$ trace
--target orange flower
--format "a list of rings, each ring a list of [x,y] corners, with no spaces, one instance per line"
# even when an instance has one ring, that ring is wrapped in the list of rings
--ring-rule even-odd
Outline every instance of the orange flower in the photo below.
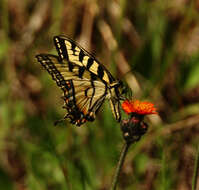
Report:
[[[123,109],[127,114],[134,113],[141,115],[156,114],[157,114],[156,109],[152,103],[148,102],[142,102],[138,100],[126,100],[122,103],[122,107]]]

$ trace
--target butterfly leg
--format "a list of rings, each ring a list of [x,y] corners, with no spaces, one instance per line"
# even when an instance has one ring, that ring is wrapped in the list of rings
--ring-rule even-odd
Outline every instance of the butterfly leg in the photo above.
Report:
[[[69,114],[67,114],[64,116],[65,117],[54,122],[54,124],[55,126],[60,123],[65,121],[66,119],[66,117],[67,119]]]

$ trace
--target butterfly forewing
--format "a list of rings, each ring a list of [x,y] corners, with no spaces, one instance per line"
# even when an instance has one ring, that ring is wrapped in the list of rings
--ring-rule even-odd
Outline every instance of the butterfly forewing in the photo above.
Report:
[[[81,66],[85,67],[85,69],[89,71],[95,76],[99,79],[107,83],[111,83],[115,80],[108,70],[101,64],[89,53],[74,41],[64,36],[55,36],[54,38],[54,42],[59,55],[59,58],[62,60],[67,60],[79,66]]]

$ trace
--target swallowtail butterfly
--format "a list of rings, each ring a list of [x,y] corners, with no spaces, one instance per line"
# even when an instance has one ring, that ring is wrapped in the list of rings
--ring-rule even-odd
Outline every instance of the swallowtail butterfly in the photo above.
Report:
[[[97,112],[105,100],[108,99],[115,119],[119,122],[121,117],[120,110],[120,103],[122,91],[122,83],[114,78],[106,68],[100,63],[89,53],[74,41],[62,35],[54,37],[54,43],[58,52],[58,56],[49,54],[43,54],[35,55],[38,61],[48,72],[56,82],[59,87],[63,90],[64,107],[67,111],[67,112],[63,120],[69,118],[71,123],[79,126],[88,121],[94,121]]]

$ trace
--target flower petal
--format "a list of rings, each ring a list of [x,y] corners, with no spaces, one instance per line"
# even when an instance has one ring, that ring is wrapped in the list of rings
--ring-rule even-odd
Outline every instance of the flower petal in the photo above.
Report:
[[[142,102],[138,100],[126,100],[122,103],[122,107],[123,109],[127,114],[134,113],[141,115],[156,114],[157,114],[156,109],[152,103],[150,102],[144,101],[146,102]]]

